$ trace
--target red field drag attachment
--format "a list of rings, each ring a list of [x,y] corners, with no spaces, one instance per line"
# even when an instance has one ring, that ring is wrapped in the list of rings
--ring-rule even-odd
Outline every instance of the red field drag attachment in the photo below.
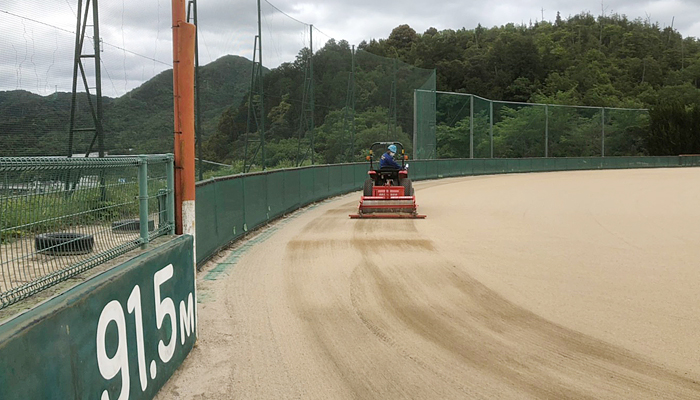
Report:
[[[351,214],[349,218],[425,218],[426,216],[417,214],[417,206],[415,200],[415,196],[404,196],[404,186],[374,186],[372,189],[372,196],[362,196],[360,202],[358,214]]]

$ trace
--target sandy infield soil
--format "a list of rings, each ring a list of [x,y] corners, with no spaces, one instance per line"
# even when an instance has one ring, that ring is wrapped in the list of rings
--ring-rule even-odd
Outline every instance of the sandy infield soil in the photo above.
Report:
[[[700,399],[700,168],[566,172],[457,178],[415,184],[419,210],[429,216],[424,220],[350,220],[359,199],[358,193],[337,198],[293,215],[207,266],[199,276],[199,343],[157,399]]]

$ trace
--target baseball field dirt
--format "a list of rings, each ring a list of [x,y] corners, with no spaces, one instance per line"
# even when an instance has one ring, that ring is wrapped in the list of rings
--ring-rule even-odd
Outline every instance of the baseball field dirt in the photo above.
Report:
[[[209,263],[199,275],[199,342],[195,349],[157,398],[164,399],[700,399],[700,168],[537,173],[457,178],[415,183],[419,212],[429,216],[424,220],[350,220],[347,215],[357,211],[358,192],[311,206],[273,224]]]

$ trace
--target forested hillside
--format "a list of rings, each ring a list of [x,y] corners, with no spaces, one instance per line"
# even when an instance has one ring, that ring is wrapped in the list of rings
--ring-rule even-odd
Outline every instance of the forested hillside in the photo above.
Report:
[[[111,154],[172,153],[173,136],[172,69],[159,74],[139,87],[116,99],[103,97],[105,141],[106,151]],[[24,91],[0,92],[0,156],[65,155],[67,151],[71,97],[70,93],[58,93],[44,97]],[[222,111],[231,104],[237,104],[248,91],[251,71],[251,61],[239,56],[226,56],[200,68],[202,131],[204,138],[214,133]],[[92,121],[84,94],[82,94],[77,109],[76,127],[93,127]],[[76,133],[73,153],[79,154],[87,149],[94,133]]]
[[[434,70],[414,67],[395,58],[380,57],[363,50],[357,51],[354,57],[354,71],[351,48],[348,42],[331,40],[313,56],[313,82],[310,77],[309,49],[303,49],[294,62],[285,63],[270,71],[264,78],[263,102],[265,109],[266,166],[289,166],[311,161],[310,147],[313,139],[314,163],[335,163],[363,159],[369,145],[376,140],[398,140],[406,145],[407,151],[411,151],[413,112],[413,90],[434,79]],[[204,158],[230,163],[244,158],[246,131],[250,120],[249,148],[254,156],[249,156],[249,161],[260,165],[261,153],[256,153],[259,137],[256,121],[249,117],[248,98],[232,106],[221,117],[217,132],[204,146]],[[355,139],[353,149],[351,137],[353,130]]]
[[[313,79],[307,49],[301,49],[296,59],[265,72],[263,96],[254,95],[254,103],[264,102],[267,166],[288,166],[310,161],[312,139],[316,164],[361,160],[368,145],[375,140],[400,140],[411,150],[413,127],[413,90],[419,88],[468,93],[496,100],[607,107],[650,108],[650,114],[616,119],[595,114],[551,113],[550,156],[600,155],[600,116],[611,126],[609,155],[700,153],[700,40],[640,19],[630,20],[622,15],[596,16],[584,14],[529,24],[440,31],[431,28],[420,34],[406,24],[396,27],[387,38],[360,43],[353,59],[349,43],[331,40],[313,55]],[[260,163],[258,122],[249,111],[248,98],[252,62],[239,56],[227,56],[201,68],[203,150],[205,159],[227,163],[242,162],[248,138],[250,163]],[[172,72],[168,70],[118,99],[105,99],[106,149],[112,154],[158,153],[172,151]],[[63,93],[45,97],[17,91],[0,93],[0,155],[33,155],[66,154],[70,95]],[[494,128],[495,157],[543,156],[542,111],[513,108],[500,108]],[[470,152],[467,131],[470,123],[464,102],[438,96],[437,155],[444,157],[464,157]],[[490,141],[483,134],[473,143],[475,156],[488,156]],[[483,106],[474,116],[474,129],[489,129]],[[87,147],[90,137],[76,137],[76,153]],[[86,107],[79,107],[79,125],[90,123]]]
[[[566,19],[559,17],[552,23],[545,21],[526,26],[510,24],[499,27],[436,31],[433,27],[420,35],[407,25],[396,27],[387,39],[373,40],[360,46],[373,53],[386,56],[395,56],[415,66],[426,68],[436,68],[438,90],[465,92],[496,100],[526,101],[614,107],[614,106],[645,107],[661,102],[680,101],[688,104],[700,102],[700,40],[690,37],[683,38],[679,32],[637,19],[632,21],[621,15],[595,17],[590,14],[580,14]]]
[[[700,153],[699,141],[692,138],[700,134],[693,124],[700,106],[700,40],[640,19],[632,20],[620,15],[597,17],[584,14],[526,25],[510,24],[498,27],[436,31],[433,27],[420,34],[407,25],[397,26],[387,38],[360,43],[356,58],[372,54],[398,60],[414,67],[437,70],[437,90],[470,93],[496,100],[607,107],[652,108],[652,121],[645,115],[625,115],[610,121],[609,155]],[[335,162],[361,159],[361,153],[371,141],[385,138],[392,129],[390,87],[372,82],[391,82],[391,68],[356,68],[354,95],[363,106],[355,105],[355,150],[351,155],[348,122],[348,103],[345,97],[349,92],[350,48],[346,42],[331,41],[314,56],[314,81],[316,97],[315,146],[317,162]],[[299,156],[298,149],[308,147],[309,131],[303,110],[305,76],[308,72],[303,50],[295,62],[285,64],[274,70],[265,79],[265,106],[268,123],[268,164],[294,164]],[[542,116],[529,109],[503,109],[501,117],[505,120],[495,128],[501,133],[494,145],[501,150],[497,157],[543,156]],[[561,132],[550,137],[550,156],[600,155],[600,117],[591,113],[583,117],[558,111],[552,114],[552,130],[559,124]],[[228,162],[242,159],[248,110],[244,101],[224,112],[217,132],[205,146],[207,158]],[[438,155],[445,157],[462,157],[469,153],[467,132],[468,116],[448,126],[441,124],[438,115]],[[399,89],[396,128],[390,135],[394,140],[409,141],[411,135],[412,99]],[[438,98],[438,114],[465,106]],[[487,137],[475,142],[477,155],[486,156]],[[398,84],[414,88],[421,86],[415,78],[408,86],[399,73]],[[482,112],[474,121],[483,128],[488,122]],[[537,135],[537,140],[527,137],[528,129]],[[659,111],[661,106],[674,112]]]

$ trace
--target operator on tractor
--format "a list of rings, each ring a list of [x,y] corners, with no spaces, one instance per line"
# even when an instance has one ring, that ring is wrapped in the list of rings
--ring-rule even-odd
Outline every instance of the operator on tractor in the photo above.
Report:
[[[396,145],[392,144],[387,147],[387,152],[382,155],[380,161],[380,169],[387,168],[387,167],[391,168],[402,169],[402,167],[395,161],[393,157],[396,153],[397,149]]]

